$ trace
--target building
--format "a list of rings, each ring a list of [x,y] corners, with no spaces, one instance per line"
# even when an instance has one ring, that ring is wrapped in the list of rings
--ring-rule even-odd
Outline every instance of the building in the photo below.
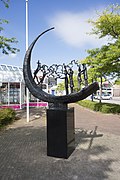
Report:
[[[102,87],[102,96],[106,96],[107,95],[111,97],[120,97],[120,85],[114,85],[110,83],[107,81],[105,82],[103,82]],[[99,96],[100,96],[100,88],[96,93],[96,97]]]
[[[0,107],[11,107],[15,109],[21,109],[25,107],[26,105],[26,89],[25,84],[23,78],[23,69],[19,67],[15,66],[7,65],[3,64],[1,65],[0,66]],[[39,102],[39,100],[38,100],[30,94],[29,97],[30,97],[29,102],[30,100],[30,106],[47,106],[47,103],[45,102]]]
[[[15,105],[19,105],[19,108],[22,108],[22,104],[24,104],[25,100],[25,86],[23,80],[23,75],[22,68],[14,66],[6,65],[2,64],[1,66],[0,64],[0,105],[8,105],[6,106]]]
[[[120,85],[113,85],[113,96],[116,97],[120,97]]]
[[[107,81],[105,82],[103,82],[102,85],[102,95],[101,92],[101,90],[100,89],[96,91],[94,98],[99,99],[100,99],[100,93],[101,95],[101,98],[104,99],[111,99],[113,96],[113,89],[112,84]],[[99,82],[99,86],[100,88],[100,84]]]

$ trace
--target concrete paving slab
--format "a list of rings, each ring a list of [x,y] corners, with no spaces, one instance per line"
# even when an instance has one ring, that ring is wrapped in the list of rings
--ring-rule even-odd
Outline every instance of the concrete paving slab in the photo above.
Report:
[[[3,180],[68,180],[101,180],[105,179],[112,180],[118,180],[120,177],[120,137],[118,132],[116,133],[116,121],[118,124],[118,128],[120,125],[120,121],[119,116],[113,115],[109,115],[109,117],[100,113],[99,115],[78,106],[79,105],[74,105],[76,109],[75,124],[75,137],[76,149],[68,159],[64,159],[49,157],[46,154],[46,121],[45,114],[42,110],[43,117],[41,114],[40,118],[34,118],[36,111],[32,114],[31,121],[27,124],[25,116],[11,125],[4,131],[0,132],[0,179]],[[90,134],[90,129],[95,130],[95,126],[98,126],[98,128],[95,135]],[[108,125],[104,126],[104,121],[106,125],[106,121],[112,127],[107,129]],[[114,131],[110,131],[113,126]],[[89,120],[85,117],[89,117]],[[84,133],[86,129],[87,133]],[[100,118],[98,121],[98,117]]]

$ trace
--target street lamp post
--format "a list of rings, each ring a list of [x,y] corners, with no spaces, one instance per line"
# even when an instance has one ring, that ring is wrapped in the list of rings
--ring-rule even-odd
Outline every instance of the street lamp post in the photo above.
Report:
[[[28,0],[26,0],[26,52],[28,48]],[[29,91],[27,87],[26,95],[27,97],[26,96],[27,108],[27,122],[29,122]]]

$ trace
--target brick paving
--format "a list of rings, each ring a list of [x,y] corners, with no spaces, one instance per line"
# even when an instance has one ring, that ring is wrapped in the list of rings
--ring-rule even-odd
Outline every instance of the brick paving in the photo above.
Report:
[[[96,126],[98,127],[98,131],[101,131],[105,133],[108,132],[106,133],[111,133],[116,135],[120,135],[120,115],[106,114],[101,113],[99,112],[95,112],[80,106],[76,104],[74,104],[75,110],[75,122],[76,128],[80,128],[80,127],[88,129],[94,129],[95,125]]]
[[[0,132],[0,180],[101,180],[105,179],[112,180],[120,180],[120,154],[119,156],[120,148],[120,115],[115,115],[109,114],[109,115],[93,112],[82,107],[76,104],[72,104],[71,106],[75,106],[75,135],[76,149],[68,159],[62,159],[50,157],[46,156],[46,124],[45,109],[38,109],[32,109],[30,113],[30,121],[28,124],[26,121],[26,114],[24,111],[18,112],[21,119],[8,126],[6,130]],[[97,126],[96,133],[94,136],[90,134],[90,131],[94,131]]]

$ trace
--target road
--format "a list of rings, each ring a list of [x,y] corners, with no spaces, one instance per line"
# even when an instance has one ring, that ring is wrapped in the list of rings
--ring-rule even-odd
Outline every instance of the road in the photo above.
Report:
[[[120,97],[112,97],[112,99],[110,100],[102,100],[102,102],[108,103],[119,104],[120,106]],[[94,101],[98,101],[99,103],[99,100],[95,99],[94,100]],[[89,100],[91,99],[90,96],[86,99],[90,99]]]

